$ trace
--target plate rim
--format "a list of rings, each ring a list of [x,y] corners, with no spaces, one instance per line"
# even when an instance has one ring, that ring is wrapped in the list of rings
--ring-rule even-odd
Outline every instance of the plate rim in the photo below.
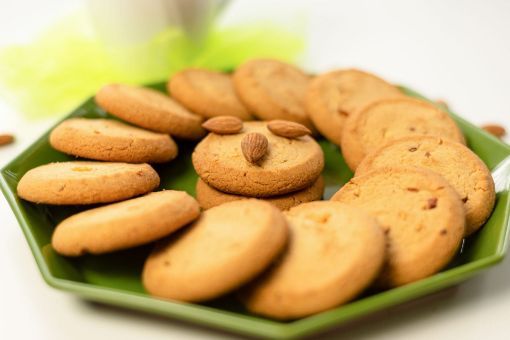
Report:
[[[255,316],[244,315],[207,306],[161,299],[134,292],[125,292],[116,288],[100,287],[93,284],[59,278],[52,275],[41,251],[19,206],[19,199],[7,183],[9,175],[8,168],[21,159],[32,152],[33,148],[46,141],[52,129],[71,116],[76,115],[82,106],[94,100],[93,96],[81,103],[77,108],[59,120],[0,170],[0,187],[22,230],[43,279],[51,287],[75,294],[85,299],[106,303],[111,303],[132,309],[136,308],[144,311],[166,316],[171,316],[176,319],[187,322],[199,321],[203,324],[242,334],[282,339],[300,337],[323,331],[370,313],[376,312],[442,289],[452,284],[448,277],[453,275],[456,283],[460,282],[473,275],[502,261],[506,254],[508,248],[510,232],[510,213],[504,214],[503,225],[503,237],[498,240],[497,249],[494,254],[458,266],[419,281],[399,287],[311,316],[289,322],[281,322],[269,319],[260,319]],[[510,154],[510,146],[482,129],[450,111],[449,112],[455,119],[475,129],[502,147]],[[426,97],[406,87],[400,86],[403,91],[428,101]],[[510,212],[510,195],[508,191],[500,194],[506,198],[505,212]],[[380,300],[375,308],[366,308],[375,301]],[[192,314],[200,311],[198,317]],[[439,285],[436,281],[444,283]]]

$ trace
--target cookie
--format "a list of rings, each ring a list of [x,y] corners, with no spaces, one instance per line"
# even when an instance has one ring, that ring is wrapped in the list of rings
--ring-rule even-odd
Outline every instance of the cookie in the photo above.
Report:
[[[322,198],[324,187],[324,182],[321,175],[310,187],[303,189],[299,191],[279,196],[269,197],[262,199],[274,205],[281,210],[287,210],[302,203],[318,200]],[[209,209],[215,206],[228,202],[251,198],[249,197],[225,193],[215,189],[207,184],[199,178],[196,185],[196,197],[200,205],[204,209]]]
[[[399,89],[376,76],[356,69],[346,69],[333,71],[317,76],[311,81],[306,94],[305,106],[309,116],[320,133],[333,143],[340,146],[343,127],[348,116],[361,109],[372,102],[383,99],[403,97],[404,96]]]
[[[396,140],[373,152],[366,156],[356,170],[356,175],[361,175],[377,168],[391,166],[417,166],[427,168],[436,172],[445,178],[457,192],[463,201],[466,212],[466,235],[470,235],[480,228],[491,214],[495,203],[495,187],[490,171],[480,158],[464,145],[431,136],[413,136]]]
[[[288,231],[287,223],[282,213],[275,206],[263,201],[252,199],[231,202],[212,208],[202,213],[201,217],[179,235],[159,244],[146,261],[143,271],[143,285],[150,294],[158,297],[183,301],[203,301],[212,299],[234,290],[263,271],[283,249],[286,243]]]
[[[69,217],[61,222],[56,228],[52,237],[52,247],[60,254],[67,256],[79,256],[87,253],[94,254],[101,254],[142,245],[156,240],[168,235],[196,219],[200,213],[200,209],[196,200],[183,191],[165,190],[167,191],[154,192],[147,195],[85,211]]]
[[[51,132],[49,140],[52,147],[62,152],[80,157],[104,161],[138,163],[158,163],[167,162],[175,158],[178,152],[177,146],[168,134],[157,133],[138,128],[110,119],[95,119],[71,118],[62,122]]]
[[[204,69],[187,69],[175,74],[169,81],[167,85],[168,92],[171,93],[172,97],[188,109],[193,112],[207,118],[224,115],[229,116],[235,116],[243,120],[252,120],[253,117],[244,106],[236,95],[230,75]]]
[[[342,153],[348,166],[354,171],[364,157],[369,153],[388,142],[403,137],[415,135],[431,135],[465,144],[464,138],[460,130],[448,114],[427,102],[409,98],[391,99],[378,101],[353,114],[346,120],[341,142]]]
[[[387,235],[388,243],[387,261],[377,284],[385,287],[399,286],[422,279],[439,271],[452,259],[459,249],[465,230],[465,213],[462,201],[457,193],[443,177],[428,169],[412,167],[400,167],[396,168],[379,168],[358,177],[354,177],[330,199],[358,207],[375,216]]]
[[[17,192],[19,197],[32,202],[59,205],[76,205],[113,202],[126,199],[152,191],[159,185],[159,176],[149,164],[142,164],[114,163],[85,161],[66,162],[52,163],[40,166],[30,170],[22,177],[17,186]]]
[[[302,204],[291,209],[285,214],[289,222],[290,234],[288,247],[273,267],[241,291],[241,299],[251,312],[278,319],[294,319],[317,313],[340,305],[354,298],[368,286],[377,276],[384,262],[385,254],[385,237],[382,230],[374,218],[359,209],[338,202],[322,201]]]
[[[102,87],[96,95],[95,99],[97,104],[107,112],[123,120],[146,129],[169,134],[178,138],[194,140],[198,140],[205,135],[205,130],[200,126],[204,118],[187,110],[178,103],[168,96],[156,90],[148,88],[119,84],[111,84]]]
[[[304,136],[294,139],[277,136],[268,130],[266,122],[245,122],[243,131],[239,134],[229,135],[220,135],[211,133],[197,145],[192,155],[192,159],[194,167],[201,179],[209,185],[223,192],[252,197],[267,197],[285,194],[303,189],[310,186],[319,176],[324,166],[324,156],[319,144],[309,136]],[[255,164],[248,162],[245,158],[241,149],[241,143],[246,134],[259,133],[265,136],[268,141],[268,150],[263,158]]]
[[[255,59],[242,64],[235,72],[233,78],[235,89],[239,97],[249,111],[262,120],[267,120],[280,119],[298,122],[313,130],[313,125],[305,110],[304,100],[310,77],[294,66],[280,61],[269,59]]]

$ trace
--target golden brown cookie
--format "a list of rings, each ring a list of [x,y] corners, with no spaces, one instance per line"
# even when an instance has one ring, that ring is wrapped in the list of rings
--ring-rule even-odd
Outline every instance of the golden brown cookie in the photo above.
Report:
[[[274,205],[281,210],[287,210],[302,203],[318,200],[322,198],[324,187],[324,182],[321,175],[311,186],[302,190],[279,196],[269,197],[262,199]],[[241,196],[222,192],[210,186],[199,178],[196,185],[196,197],[200,205],[204,209],[208,209],[227,202],[251,198],[246,196]]]
[[[424,101],[408,98],[376,101],[360,111],[350,115],[345,124],[341,142],[342,153],[348,166],[354,171],[367,154],[388,142],[400,138],[415,135],[431,135],[466,144],[462,133],[453,120],[443,111],[431,104]]]
[[[218,72],[202,69],[194,68],[181,71],[172,76],[167,85],[168,92],[171,93],[172,97],[191,111],[207,118],[218,116],[235,116],[244,120],[251,120],[254,118],[247,110],[238,98],[233,86],[232,80],[230,75]]]
[[[114,163],[85,161],[73,161],[69,162],[52,163],[40,166],[30,170],[22,177],[17,186],[17,192],[20,197],[31,202],[60,205],[75,205],[112,202],[126,199],[152,191],[159,185],[159,176],[149,164],[142,164]]]
[[[168,134],[157,133],[138,128],[110,119],[97,119],[71,118],[62,122],[51,132],[49,140],[53,148],[65,153],[80,157],[104,161],[138,163],[158,163],[167,162],[175,158],[178,152],[177,146]]]
[[[164,298],[182,301],[199,301],[210,300],[233,290],[252,279],[267,267],[285,246],[288,232],[287,223],[282,213],[275,206],[260,200],[251,199],[226,203],[208,210],[195,222],[181,234],[161,243],[147,259],[143,272],[143,283],[146,290],[152,295]]]
[[[384,262],[386,242],[383,231],[374,218],[359,209],[337,202],[321,201],[306,203],[292,208],[285,214],[289,221],[290,233],[289,244],[285,251],[273,267],[241,291],[241,299],[249,310],[257,314],[279,319],[294,319],[320,312],[342,304],[354,298],[368,286],[377,276]]]
[[[147,195],[85,211],[68,217],[57,226],[52,237],[52,247],[60,254],[68,256],[79,256],[87,253],[94,254],[101,254],[142,245],[156,240],[168,235],[196,219],[201,212],[197,201],[186,193],[182,191],[165,190],[167,191],[154,192]]]
[[[405,97],[398,88],[378,77],[369,73],[354,69],[332,71],[318,76],[311,81],[307,91],[305,104],[309,116],[318,130],[323,135],[334,144],[340,145],[343,127],[348,116],[361,109],[372,102],[383,99]]]
[[[381,286],[399,286],[422,279],[439,271],[454,257],[460,246],[465,230],[465,211],[461,200],[457,193],[443,177],[428,169],[413,167],[400,167],[396,168],[379,168],[358,177],[354,177],[330,199],[359,207],[374,216],[387,234],[388,242],[388,260],[378,281]]]
[[[313,125],[306,112],[304,106],[304,100],[309,80],[308,76],[295,66],[280,61],[269,59],[253,59],[241,65],[235,72],[233,78],[235,89],[239,97],[248,109],[252,113],[262,120],[267,120],[280,119],[294,121],[303,124],[309,128],[313,129]]]
[[[322,150],[316,141],[309,136],[305,136],[293,139],[277,136],[268,130],[266,122],[244,122],[244,129],[241,133],[233,135],[220,135],[211,133],[197,145],[192,156],[193,164],[199,176],[209,185],[223,192],[252,197],[266,197],[285,194],[291,192],[297,191],[310,186],[319,177],[324,165],[324,158]],[[246,134],[259,133],[266,137],[268,141],[268,149],[264,157],[255,164],[250,163],[245,158],[241,149],[242,141]]]
[[[132,124],[151,130],[159,132],[167,133],[179,138],[195,140],[202,138],[205,134],[205,130],[201,126],[203,119],[202,117],[190,112],[168,96],[154,89],[121,84],[109,84],[100,89],[95,98],[97,104],[106,111]]]
[[[459,143],[445,140],[438,137],[428,136],[411,136],[390,142],[383,147],[367,155],[356,170],[356,175],[361,175],[376,168],[392,166],[417,166],[427,168],[436,172],[444,177],[458,193],[464,203],[466,214],[466,235],[471,234],[480,228],[490,215],[495,203],[495,187],[490,171],[480,158],[465,146]]]

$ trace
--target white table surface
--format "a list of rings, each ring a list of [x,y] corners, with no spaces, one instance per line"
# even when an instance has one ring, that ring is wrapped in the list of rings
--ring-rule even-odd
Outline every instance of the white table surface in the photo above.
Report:
[[[280,2],[276,5],[268,1],[236,1],[226,14],[226,20],[234,21],[246,18],[281,18],[290,22],[289,18],[307,18],[309,47],[301,64],[312,71],[322,71],[334,67],[355,66],[371,70],[392,81],[408,85],[433,98],[445,98],[456,112],[476,124],[496,122],[510,128],[510,1],[475,1],[388,1],[324,1]],[[37,339],[215,339],[238,338],[223,333],[141,313],[89,303],[49,287],[42,280],[23,235],[3,195],[0,199],[0,268],[0,338]],[[510,260],[506,261],[461,285],[429,298],[393,309],[364,321],[327,334],[322,338],[335,339],[448,339],[452,338],[473,339],[508,339],[510,303]],[[55,1],[1,0],[0,5],[0,46],[29,39],[56,18],[82,6],[82,1]],[[0,167],[6,163],[27,146],[53,123],[57,117],[40,121],[28,121],[13,108],[0,101],[0,130],[16,134],[17,143],[0,149]]]

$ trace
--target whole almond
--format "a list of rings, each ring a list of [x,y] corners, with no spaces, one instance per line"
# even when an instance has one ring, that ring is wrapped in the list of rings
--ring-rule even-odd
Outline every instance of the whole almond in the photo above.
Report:
[[[201,125],[203,128],[211,132],[222,135],[227,134],[236,134],[240,132],[243,128],[243,123],[241,119],[237,117],[231,116],[218,116],[209,119]]]
[[[0,134],[0,146],[5,145],[11,144],[14,140],[14,136],[9,134]]]
[[[482,126],[483,129],[493,135],[499,138],[501,138],[506,135],[506,131],[504,127],[496,124],[490,124]]]
[[[295,122],[283,120],[273,120],[268,123],[267,128],[274,134],[282,137],[289,138],[297,138],[306,135],[310,135],[311,131],[303,125]]]
[[[247,161],[255,165],[259,160],[263,158],[267,151],[268,146],[268,142],[267,138],[263,135],[259,133],[249,133],[243,137],[241,143],[241,147],[243,154]]]

